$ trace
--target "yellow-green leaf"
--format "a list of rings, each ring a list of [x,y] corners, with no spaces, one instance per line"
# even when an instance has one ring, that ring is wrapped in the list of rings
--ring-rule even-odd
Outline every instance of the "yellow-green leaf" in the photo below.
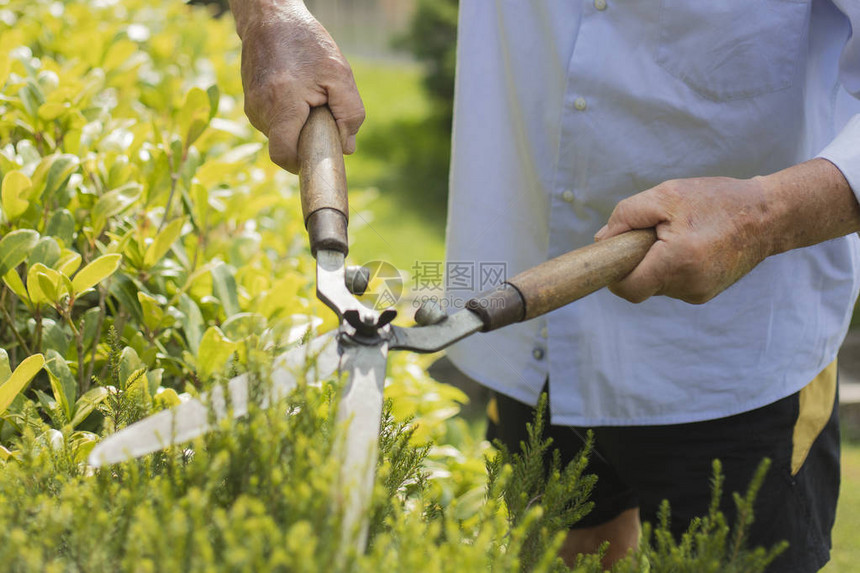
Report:
[[[9,221],[13,221],[22,215],[26,211],[29,206],[29,202],[26,197],[32,187],[32,183],[29,177],[20,171],[10,171],[4,177],[2,183],[2,205],[4,214]]]
[[[59,102],[48,102],[41,105],[38,110],[38,117],[45,121],[52,121],[63,115],[70,107],[68,104]]]
[[[137,50],[137,44],[129,40],[122,39],[113,43],[106,52],[102,66],[108,72],[112,71],[122,66]]]
[[[36,305],[48,302],[49,300],[46,293],[42,290],[38,275],[43,274],[49,270],[43,264],[37,263],[28,269],[26,286],[29,298],[32,304]]]
[[[74,415],[71,421],[72,428],[76,427],[85,420],[98,404],[105,400],[110,393],[105,387],[97,387],[90,390],[78,399],[74,406]]]
[[[218,327],[212,326],[207,329],[202,337],[198,351],[197,361],[198,367],[198,373],[201,379],[207,379],[215,373],[220,371],[226,364],[228,360],[239,344],[228,339]]]
[[[211,103],[210,98],[206,91],[196,87],[194,87],[187,93],[179,114],[180,133],[183,139],[183,144],[186,149],[191,146],[202,133],[208,125],[210,118]]]
[[[44,366],[45,360],[43,354],[36,354],[25,359],[15,370],[12,374],[0,387],[0,413],[4,412],[16,397]]]
[[[118,269],[122,259],[122,255],[118,254],[108,254],[97,258],[76,274],[72,281],[72,285],[75,295],[76,295],[92,287],[112,274]]]
[[[60,295],[58,287],[46,273],[36,273],[36,277],[41,291],[49,303],[55,304],[59,301]]]
[[[22,301],[29,301],[29,297],[22,281],[16,270],[12,269],[3,276],[3,281]]]
[[[180,218],[172,221],[163,229],[158,233],[153,241],[148,247],[144,256],[144,267],[149,268],[153,266],[167,253],[174,242],[180,237],[183,226],[185,222],[185,218]]]
[[[70,251],[62,255],[56,266],[58,271],[67,277],[70,277],[80,266],[82,259],[80,254],[72,251]]]
[[[150,330],[154,330],[158,328],[164,316],[164,312],[161,307],[157,299],[139,290],[137,296],[142,308],[144,325]]]
[[[157,392],[154,396],[154,402],[162,408],[166,409],[171,408],[180,404],[181,400],[175,390],[171,388],[166,388]]]

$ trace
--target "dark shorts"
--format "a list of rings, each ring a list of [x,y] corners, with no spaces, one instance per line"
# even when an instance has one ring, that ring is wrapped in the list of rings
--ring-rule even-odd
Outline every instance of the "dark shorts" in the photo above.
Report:
[[[770,547],[785,539],[791,544],[769,571],[784,573],[817,571],[828,561],[840,479],[838,414],[834,363],[829,379],[819,382],[826,370],[804,390],[760,409],[725,418],[702,422],[662,426],[592,427],[596,441],[587,471],[599,477],[593,494],[594,510],[573,527],[591,527],[607,522],[629,508],[639,507],[642,521],[656,523],[659,507],[664,498],[671,503],[671,530],[678,539],[695,517],[707,514],[711,495],[712,460],[720,459],[725,477],[721,508],[731,526],[736,518],[731,492],[745,493],[753,474],[765,456],[773,462],[754,505],[754,521],[747,542],[747,547]],[[534,408],[498,394],[491,403],[488,438],[501,440],[511,451],[519,451],[521,442],[527,440],[525,424],[535,418]],[[547,426],[546,433],[560,451],[563,462],[571,460],[581,448],[589,427]]]

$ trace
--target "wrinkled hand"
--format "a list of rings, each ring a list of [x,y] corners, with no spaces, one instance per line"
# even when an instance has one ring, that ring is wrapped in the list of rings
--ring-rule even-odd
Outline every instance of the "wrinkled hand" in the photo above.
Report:
[[[294,173],[298,172],[299,162],[297,152],[298,137],[312,107],[328,104],[337,123],[344,153],[349,154],[355,151],[355,136],[365,117],[365,111],[349,65],[328,33],[299,1],[287,0],[268,2],[257,0],[233,0],[231,4],[242,41],[242,78],[245,95],[245,112],[252,124],[269,137],[269,153],[273,162]]]
[[[768,211],[762,177],[746,180],[716,177],[669,181],[619,202],[606,225],[594,238],[602,240],[632,229],[655,227],[658,238],[641,263],[625,278],[609,287],[613,293],[634,303],[641,302],[654,295],[664,295],[695,304],[707,302],[741,278],[772,252],[765,231]]]

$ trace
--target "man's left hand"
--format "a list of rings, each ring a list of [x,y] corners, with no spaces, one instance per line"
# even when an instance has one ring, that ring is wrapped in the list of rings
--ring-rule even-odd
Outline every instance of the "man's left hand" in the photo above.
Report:
[[[838,168],[827,160],[818,158],[770,175],[744,180],[720,177],[671,180],[621,201],[614,210],[606,226],[594,237],[598,241],[633,229],[655,227],[658,238],[641,263],[625,278],[609,287],[612,292],[636,304],[654,295],[663,295],[698,304],[709,301],[749,272],[767,256],[815,244],[860,230],[860,206],[850,186]]]
[[[635,303],[641,302],[654,295],[665,295],[696,304],[707,302],[754,268],[770,252],[763,232],[768,210],[761,179],[742,180],[722,177],[709,177],[668,181],[622,201],[617,205],[607,224],[594,238],[600,240],[637,228],[656,227],[658,239],[641,263],[625,278],[608,288],[617,295]]]

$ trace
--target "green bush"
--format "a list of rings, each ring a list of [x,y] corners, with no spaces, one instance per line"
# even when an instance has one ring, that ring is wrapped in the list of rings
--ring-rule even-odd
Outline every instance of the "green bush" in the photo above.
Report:
[[[424,67],[424,87],[436,107],[442,123],[450,127],[453,111],[453,106],[456,60],[456,49],[459,0],[418,0],[407,34],[395,40],[395,45],[410,52]]]
[[[428,379],[423,358],[399,352],[389,362],[389,406],[383,426],[369,550],[360,555],[341,542],[336,457],[328,455],[339,430],[333,422],[338,380],[321,381],[321,387],[300,387],[289,400],[227,422],[198,442],[106,469],[89,468],[85,458],[100,437],[205,390],[236,372],[250,372],[257,392],[266,390],[266,365],[309,331],[334,328],[335,316],[313,297],[313,262],[307,251],[295,178],[269,164],[262,141],[242,117],[238,41],[229,22],[174,2],[13,0],[0,6],[0,384],[0,564],[8,571],[264,571],[565,570],[555,555],[565,528],[583,511],[589,479],[580,479],[582,461],[539,478],[535,472],[535,453],[547,446],[533,439],[522,455],[497,454],[485,469],[479,441],[428,447],[462,431],[462,421],[451,420],[463,395]],[[666,555],[683,564],[700,564],[698,554],[722,564],[727,527],[700,528],[696,544],[678,549],[665,540],[624,565],[635,570]],[[576,571],[599,571],[596,558],[587,558]],[[767,560],[753,554],[756,567]]]

